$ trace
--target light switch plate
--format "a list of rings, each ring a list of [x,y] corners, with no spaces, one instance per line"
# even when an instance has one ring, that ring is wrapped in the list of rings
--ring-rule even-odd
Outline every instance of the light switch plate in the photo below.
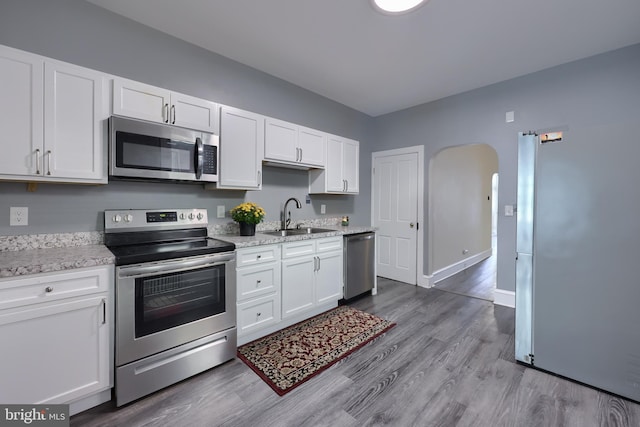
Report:
[[[505,216],[513,216],[514,214],[514,206],[512,205],[505,205]]]
[[[220,205],[218,206],[217,207],[217,218],[225,218],[225,213],[226,209],[224,205]]]
[[[28,207],[10,207],[10,226],[28,226]]]
[[[510,112],[506,112],[505,119],[506,123],[511,123],[515,121],[514,111],[508,111]]]

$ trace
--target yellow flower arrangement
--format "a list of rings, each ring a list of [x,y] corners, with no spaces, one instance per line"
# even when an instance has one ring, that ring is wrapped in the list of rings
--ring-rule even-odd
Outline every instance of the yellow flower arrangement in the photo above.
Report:
[[[257,224],[261,222],[265,216],[265,212],[263,208],[256,204],[252,202],[246,202],[234,207],[231,211],[232,219],[237,222],[244,222],[250,224]]]

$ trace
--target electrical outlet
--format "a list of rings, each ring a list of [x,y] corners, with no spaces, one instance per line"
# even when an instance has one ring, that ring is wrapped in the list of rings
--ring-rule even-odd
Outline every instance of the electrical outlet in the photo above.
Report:
[[[28,207],[10,207],[10,226],[24,226],[28,225]]]
[[[217,207],[217,218],[225,218],[225,213],[226,209],[224,205],[220,205],[218,206]]]
[[[325,204],[321,204],[321,214],[326,214],[326,206]]]

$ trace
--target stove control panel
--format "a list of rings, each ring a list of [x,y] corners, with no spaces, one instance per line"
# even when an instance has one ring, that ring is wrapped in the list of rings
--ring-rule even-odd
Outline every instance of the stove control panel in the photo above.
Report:
[[[150,229],[174,229],[200,227],[204,227],[208,226],[207,209],[160,209],[156,210],[109,210],[105,211],[105,232],[117,230],[128,231]]]

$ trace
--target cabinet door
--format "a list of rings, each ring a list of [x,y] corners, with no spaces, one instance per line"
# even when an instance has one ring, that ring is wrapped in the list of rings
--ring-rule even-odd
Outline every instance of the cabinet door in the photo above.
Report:
[[[279,120],[267,118],[265,128],[265,142],[264,157],[268,160],[276,160],[294,163],[299,162],[299,151],[297,147],[298,131],[297,125]]]
[[[0,401],[4,403],[36,404],[57,403],[66,403],[110,387],[109,368],[109,321],[106,317],[107,294],[99,296],[48,303],[0,312],[0,342],[11,344],[3,346],[0,368],[0,383],[12,387],[0,387]]]
[[[209,101],[178,93],[172,92],[171,96],[170,117],[170,123],[182,127],[218,134],[217,111],[217,104]]]
[[[343,254],[341,250],[322,254],[318,254],[318,265],[316,273],[315,303],[320,304],[339,300],[342,296],[343,286]]]
[[[346,187],[343,176],[343,171],[342,167],[344,159],[343,150],[343,141],[341,138],[330,135],[327,140],[327,160],[325,168],[326,174],[326,191],[333,192],[343,192]]]
[[[322,132],[312,129],[303,127],[299,127],[298,136],[298,146],[300,150],[300,155],[299,162],[306,164],[321,167],[325,167],[326,143],[326,135]]]
[[[220,168],[217,188],[240,189],[260,189],[262,184],[262,162],[264,142],[264,116],[230,107],[222,106],[221,110],[220,131]]]
[[[42,174],[43,112],[42,108],[43,90],[43,60],[34,55],[30,55],[16,50],[0,46],[0,113],[0,146],[2,146],[2,155],[0,155],[0,174],[15,175],[33,175]]]
[[[171,92],[164,89],[125,79],[114,79],[113,84],[113,114],[161,123],[169,123],[170,110],[170,100]]]
[[[359,142],[353,140],[345,139],[343,143],[343,177],[346,182],[346,193],[359,193]]]
[[[105,82],[102,74],[83,68],[55,62],[46,62],[45,67],[44,106],[45,128],[44,139],[43,173],[46,178],[68,178],[82,180],[94,180],[106,182],[105,148],[106,122],[107,116],[103,108],[103,86]]]
[[[315,299],[314,294],[314,273],[316,262],[314,255],[284,260],[282,262],[282,318],[284,319],[305,311],[313,307]]]

